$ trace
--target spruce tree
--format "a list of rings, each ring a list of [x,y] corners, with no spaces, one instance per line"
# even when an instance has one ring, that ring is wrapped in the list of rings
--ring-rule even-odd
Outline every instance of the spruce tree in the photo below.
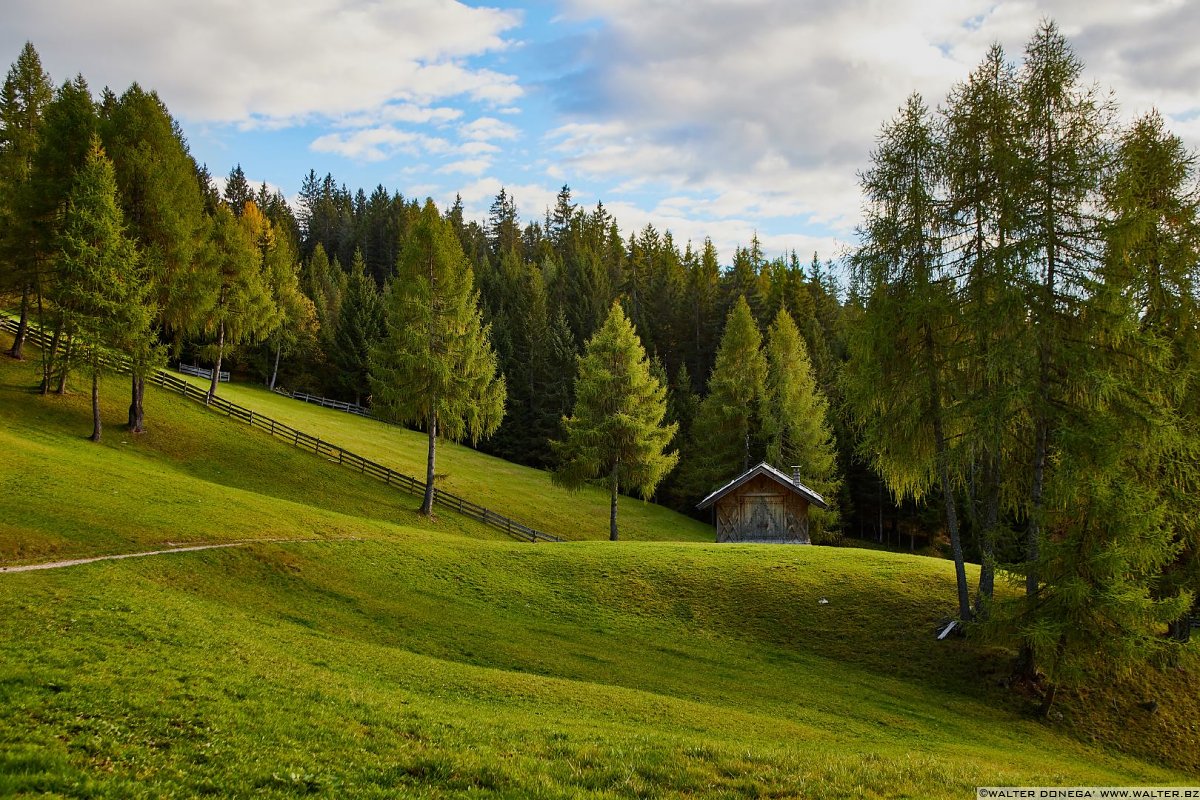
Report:
[[[369,353],[383,337],[385,328],[383,303],[373,278],[369,276],[360,251],[355,250],[334,334],[332,356],[339,369],[342,388],[354,397],[356,405],[370,392],[369,374]]]
[[[766,458],[766,421],[769,417],[766,361],[761,350],[762,338],[745,298],[739,297],[728,315],[713,370],[708,382],[708,392],[700,404],[685,457],[680,480],[683,490],[692,496],[698,498]]]
[[[36,279],[39,323],[43,331],[53,329],[51,345],[41,349],[43,393],[48,393],[57,377],[59,385],[65,387],[68,364],[59,354],[65,320],[52,303],[48,308],[41,297],[54,297],[58,275],[58,240],[63,220],[62,212],[78,172],[85,163],[98,122],[96,110],[85,80],[80,76],[58,88],[54,99],[46,108],[41,141],[36,153],[23,205],[35,227],[31,244],[39,267]]]
[[[767,371],[767,389],[770,410],[767,461],[777,468],[786,472],[797,466],[802,482],[824,497],[829,508],[812,510],[811,525],[814,541],[836,539],[839,519],[836,502],[841,483],[838,473],[835,444],[828,417],[828,402],[817,385],[804,343],[795,324],[786,310],[780,309],[770,327],[766,349]]]
[[[644,348],[619,303],[615,301],[604,324],[588,342],[583,356],[579,356],[574,407],[571,416],[563,419],[564,439],[554,444],[561,463],[552,476],[556,483],[575,490],[594,477],[606,477],[610,494],[610,541],[618,541],[617,500],[619,489],[636,490],[647,500],[678,460],[677,452],[664,452],[677,431],[677,424],[663,424],[666,409],[666,388],[652,376]]]
[[[490,326],[483,324],[473,273],[451,225],[443,219],[432,200],[427,200],[399,258],[396,277],[387,289],[385,298],[386,334],[372,352],[370,362],[374,407],[384,416],[403,422],[424,425],[428,438],[426,486],[420,513],[431,516],[434,497],[436,443],[439,436],[458,441],[468,435],[473,442],[494,432],[503,417],[506,394],[505,378],[497,373],[497,358],[490,341]]]
[[[105,155],[97,137],[93,137],[90,151],[70,194],[59,239],[61,276],[56,299],[67,317],[91,379],[93,422],[92,441],[100,441],[102,429],[99,402],[99,382],[102,371],[116,367],[111,358],[118,355],[149,358],[148,352],[154,349],[151,331],[152,310],[147,302],[147,285],[139,271],[136,247],[125,234],[122,215],[116,199],[117,188],[113,168]]]

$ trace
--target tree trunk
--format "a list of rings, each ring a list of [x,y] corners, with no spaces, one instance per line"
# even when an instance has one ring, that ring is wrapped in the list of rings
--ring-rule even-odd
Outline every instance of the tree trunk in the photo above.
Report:
[[[1040,556],[1040,519],[1043,501],[1045,464],[1047,453],[1047,423],[1042,419],[1038,424],[1034,458],[1034,472],[1031,490],[1031,510],[1026,542],[1026,603],[1031,609],[1036,602],[1039,591],[1039,580],[1037,561]],[[1028,679],[1033,679],[1036,675],[1036,665],[1031,643],[1026,639],[1022,644],[1018,658],[1018,673]]]
[[[74,343],[73,335],[68,331],[66,344],[64,350],[56,393],[61,396],[65,394],[71,364],[71,360],[74,354]]]
[[[980,530],[981,567],[975,606],[975,614],[978,619],[985,620],[989,618],[991,605],[994,595],[995,567],[995,536],[999,511],[999,469],[994,455],[989,458],[987,466],[986,483],[985,515]]]
[[[10,357],[20,360],[23,359],[23,355],[22,350],[28,327],[28,310],[29,302],[30,286],[27,282],[23,288],[18,329],[15,335],[13,344],[7,353]]]
[[[1168,634],[1171,639],[1181,643],[1189,643],[1191,636],[1191,621],[1190,614],[1186,613],[1183,616],[1169,623],[1168,628]]]
[[[131,402],[128,421],[130,432],[136,434],[144,433],[144,419],[143,400],[145,379],[136,375],[131,378]]]
[[[930,409],[933,423],[939,479],[941,483],[945,507],[946,524],[950,536],[956,577],[959,612],[959,619],[969,621],[972,617],[969,593],[965,570],[965,564],[958,522],[954,493],[949,474],[949,456],[941,413],[940,388],[937,376],[932,333],[930,327],[925,325],[925,343],[927,367],[929,371]]]
[[[1056,677],[1048,683],[1039,712],[1042,717],[1048,717],[1056,697],[1058,685]],[[1050,674],[1057,676],[1057,669],[1062,659],[1066,649],[1066,634],[1061,634],[1056,645],[1054,660],[1054,668]]]
[[[431,412],[428,423],[428,448],[425,492],[421,508],[419,513],[425,516],[432,516],[432,511],[435,493],[434,485],[435,475],[437,420],[436,412]]]
[[[61,342],[64,324],[60,314],[57,321],[50,345],[46,349],[43,362],[43,380],[40,388],[41,394],[46,395],[50,394],[54,373],[58,359],[58,352]]]
[[[219,325],[218,333],[217,354],[215,365],[213,366],[211,378],[210,387],[205,400],[206,404],[211,404],[213,397],[216,397],[223,355],[223,350],[225,334],[225,330],[224,321],[222,320]]]
[[[619,461],[614,463],[610,479],[610,492],[611,496],[610,505],[610,541],[618,541],[618,536],[617,515],[618,493],[618,477]]]
[[[282,348],[282,344],[280,341],[277,345],[274,362],[274,365],[269,384],[269,389],[274,390],[276,386],[278,372]]]
[[[93,364],[92,377],[92,406],[94,427],[91,437],[91,441],[96,442],[100,441],[102,429],[98,388],[99,384],[98,375],[99,371],[97,365]]]

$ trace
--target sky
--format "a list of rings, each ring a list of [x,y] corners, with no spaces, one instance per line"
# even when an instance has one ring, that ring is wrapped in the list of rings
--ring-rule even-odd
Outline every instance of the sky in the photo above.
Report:
[[[913,91],[935,107],[997,41],[1015,63],[1041,20],[1054,19],[1085,65],[1085,80],[1113,93],[1125,120],[1156,108],[1190,148],[1200,147],[1200,4],[1195,0],[541,0],[493,5],[433,0],[5,0],[0,52],[12,64],[25,41],[32,41],[56,84],[82,73],[97,94],[104,85],[119,93],[133,81],[156,91],[182,126],[194,157],[220,178],[238,163],[254,185],[264,182],[293,199],[309,169],[369,194],[376,185],[447,207],[461,194],[468,218],[482,220],[502,185],[514,197],[523,220],[540,219],[564,184],[585,208],[602,201],[627,234],[648,224],[671,231],[677,243],[712,238],[725,262],[756,234],[769,258],[791,251],[837,259],[853,246],[862,203],[857,183],[881,127]]]

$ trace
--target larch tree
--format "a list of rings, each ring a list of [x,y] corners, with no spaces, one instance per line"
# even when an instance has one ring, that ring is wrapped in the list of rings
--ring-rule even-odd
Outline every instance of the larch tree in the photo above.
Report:
[[[206,399],[210,404],[217,392],[221,365],[227,350],[269,334],[278,323],[278,313],[263,271],[260,254],[251,230],[238,219],[226,205],[222,204],[216,211],[204,256],[218,277],[217,303],[212,307],[206,323],[206,330],[217,338],[206,349],[213,364],[211,380]]]
[[[551,476],[555,483],[576,490],[593,478],[606,477],[610,494],[610,540],[618,541],[617,500],[620,489],[636,490],[647,500],[678,461],[677,452],[665,452],[676,432],[678,424],[664,424],[667,388],[652,376],[646,353],[633,327],[616,300],[605,322],[588,342],[584,354],[579,357],[573,413],[562,421],[565,437],[554,445],[561,463]]]
[[[770,413],[768,426],[767,461],[783,472],[797,466],[802,482],[821,495],[830,506],[824,510],[813,508],[811,514],[813,541],[835,539],[839,518],[836,501],[841,483],[838,471],[835,443],[828,416],[828,402],[818,386],[800,332],[787,311],[781,308],[769,328],[766,348],[767,380]]]
[[[386,335],[372,351],[370,366],[374,408],[384,417],[425,426],[428,438],[426,485],[420,513],[431,516],[435,493],[436,442],[439,436],[456,441],[469,436],[473,442],[494,432],[503,417],[506,394],[505,378],[497,373],[497,359],[490,340],[490,326],[483,323],[473,273],[451,224],[443,219],[432,199],[427,200],[398,260],[396,276],[385,292]]]
[[[1181,591],[1200,596],[1200,378],[1200,333],[1195,322],[1200,315],[1197,297],[1200,290],[1200,194],[1196,155],[1186,149],[1179,137],[1169,133],[1157,111],[1137,119],[1119,138],[1116,167],[1105,182],[1104,195],[1111,222],[1106,231],[1104,280],[1120,296],[1128,299],[1139,328],[1163,353],[1166,372],[1156,384],[1166,387],[1173,414],[1174,438],[1166,440],[1166,456],[1151,464],[1159,473],[1143,476],[1157,488],[1179,551],[1154,585],[1155,596],[1168,599]],[[1184,613],[1170,623],[1170,634],[1179,641],[1187,641],[1191,632],[1188,616]],[[1161,424],[1155,432],[1160,437],[1171,429]]]
[[[953,287],[944,275],[937,201],[942,157],[929,112],[921,96],[913,94],[880,135],[870,169],[861,177],[867,205],[860,233],[863,243],[851,259],[856,279],[867,293],[864,317],[851,339],[851,356],[843,372],[843,393],[859,425],[861,452],[886,481],[895,496],[920,500],[936,488],[941,492],[945,520],[955,564],[959,618],[967,621],[972,615],[955,500],[958,477],[950,444],[953,433],[954,368],[961,360]]]
[[[199,333],[219,297],[218,272],[201,256],[209,226],[195,164],[180,128],[156,93],[133,84],[118,98],[104,105],[101,133],[115,169],[122,206],[129,229],[138,246],[156,315],[154,323],[161,340],[171,342],[177,353],[184,337]],[[144,380],[155,365],[135,360],[131,374],[131,389],[128,424],[131,431],[138,434],[144,430]]]
[[[981,565],[975,614],[987,618],[994,592],[998,545],[1006,543],[1005,525],[1022,505],[1026,483],[1021,477],[1028,460],[1028,441],[1032,438],[1018,409],[1022,395],[1021,375],[1030,374],[1030,328],[1020,323],[1025,313],[1023,258],[1018,246],[1021,233],[1022,203],[1019,83],[1015,67],[1007,61],[1002,47],[994,45],[967,79],[952,90],[940,113],[944,146],[945,197],[941,218],[948,270],[958,275],[960,289],[959,322],[970,357],[960,362],[959,401],[968,422],[960,431],[958,452],[965,454],[964,509],[979,543]]]
[[[15,289],[21,296],[19,327],[7,355],[20,359],[28,325],[31,299],[36,291],[40,269],[36,239],[39,228],[28,206],[28,186],[33,170],[34,158],[40,143],[45,111],[54,95],[49,75],[43,70],[39,56],[31,43],[27,42],[7,74],[0,95],[0,268],[0,289]]]
[[[1080,400],[1088,391],[1081,381],[1108,368],[1095,361],[1104,357],[1091,341],[1110,320],[1093,311],[1100,236],[1096,207],[1100,182],[1107,161],[1106,136],[1110,128],[1111,108],[1107,101],[1081,83],[1082,65],[1053,21],[1042,23],[1026,46],[1024,66],[1020,74],[1018,129],[1020,136],[1020,163],[1013,187],[1021,208],[1019,249],[1023,265],[1024,318],[1028,319],[1034,363],[1022,380],[1021,393],[1027,400],[1018,411],[1030,420],[1032,444],[1025,470],[1029,477],[1021,509],[1026,524],[1024,561],[1014,566],[1024,577],[1028,607],[1018,671],[1031,680],[1036,676],[1038,655],[1053,658],[1058,646],[1052,645],[1049,653],[1035,653],[1041,584],[1042,549],[1052,506],[1047,490],[1054,468],[1077,462],[1059,457],[1070,418],[1091,411]]]
[[[140,271],[135,244],[125,234],[122,214],[117,202],[117,189],[113,168],[105,155],[97,137],[93,137],[91,149],[70,193],[59,238],[61,274],[57,295],[58,303],[71,321],[71,326],[83,352],[83,361],[90,376],[93,417],[92,441],[100,441],[102,430],[99,400],[99,376],[106,369],[115,369],[114,357],[135,355],[155,348],[151,327],[152,311],[147,301],[147,285]]]

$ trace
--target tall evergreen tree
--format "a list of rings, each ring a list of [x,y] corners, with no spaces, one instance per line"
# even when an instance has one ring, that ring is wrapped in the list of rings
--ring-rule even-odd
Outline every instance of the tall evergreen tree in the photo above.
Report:
[[[86,81],[81,76],[59,87],[54,99],[46,108],[42,135],[22,205],[33,224],[33,236],[30,243],[38,266],[35,283],[39,324],[43,330],[53,329],[51,345],[41,349],[43,393],[48,393],[55,378],[65,388],[67,363],[58,357],[65,319],[53,306],[46,308],[43,299],[54,296],[58,275],[59,241],[64,209],[78,173],[86,161],[98,121],[95,106]]]
[[[647,500],[678,459],[677,452],[664,453],[677,429],[677,424],[663,424],[666,408],[666,388],[651,375],[648,360],[636,332],[615,300],[605,323],[588,342],[584,355],[579,358],[573,415],[563,419],[564,439],[555,445],[561,464],[552,476],[555,483],[577,489],[590,479],[606,475],[610,494],[610,541],[618,540],[617,495],[622,487],[639,491]]]
[[[71,328],[84,355],[83,359],[91,379],[93,422],[92,441],[100,441],[102,430],[99,401],[99,382],[102,371],[113,366],[108,359],[113,354],[140,355],[149,360],[145,352],[153,349],[150,327],[152,312],[147,302],[147,285],[139,273],[136,248],[124,232],[122,215],[116,199],[117,188],[113,169],[103,152],[98,137],[93,137],[91,150],[70,194],[60,237],[62,278],[59,284],[57,300],[70,320]]]
[[[0,273],[0,289],[14,289],[21,294],[20,319],[14,342],[8,353],[13,358],[20,358],[27,329],[31,296],[36,292],[40,266],[36,244],[37,223],[28,207],[26,190],[32,174],[35,154],[40,144],[45,110],[54,95],[49,75],[43,71],[40,58],[32,44],[27,42],[7,74],[0,97],[0,263],[4,268]]]
[[[184,337],[198,333],[217,299],[218,285],[216,273],[200,255],[208,230],[203,193],[196,179],[197,168],[178,125],[158,96],[135,83],[118,98],[106,104],[101,129],[107,151],[114,164],[124,215],[141,254],[153,306],[157,309],[155,323],[161,338],[173,342],[177,352]],[[130,430],[141,433],[144,423],[144,381],[149,365],[135,363],[131,380],[131,400],[128,417]]]
[[[934,488],[940,490],[956,571],[959,618],[972,618],[955,498],[959,478],[950,442],[957,429],[953,414],[954,368],[961,360],[952,287],[944,274],[937,203],[942,157],[924,100],[914,93],[880,135],[870,170],[861,177],[868,206],[861,232],[863,243],[852,259],[859,280],[869,293],[864,318],[852,344],[852,354],[845,370],[844,394],[859,423],[863,456],[870,458],[897,498],[909,496],[919,501]]]
[[[728,315],[708,387],[708,393],[700,403],[680,480],[683,490],[694,498],[702,497],[715,487],[766,458],[766,422],[770,413],[767,389],[767,365],[761,349],[762,339],[746,299],[740,297]]]
[[[826,510],[813,508],[811,522],[814,541],[837,538],[838,513],[836,504],[841,482],[838,472],[835,444],[828,417],[828,403],[816,383],[803,340],[795,324],[786,310],[780,309],[769,329],[766,348],[767,372],[767,387],[770,409],[767,461],[782,471],[797,466],[802,482],[824,497],[829,506]]]
[[[1029,460],[1027,442],[1031,438],[1019,411],[1021,375],[1030,374],[1030,327],[1015,323],[1024,316],[1024,263],[1018,245],[1021,232],[1021,157],[1019,84],[1015,68],[1006,60],[1003,49],[995,44],[966,81],[953,89],[942,111],[946,189],[941,223],[947,242],[948,270],[959,275],[962,286],[959,321],[970,357],[960,362],[959,402],[969,423],[960,433],[960,452],[969,454],[965,467],[971,478],[963,483],[967,516],[979,540],[981,567],[975,613],[985,618],[993,596],[997,546],[1004,523],[1022,503],[1027,484],[1018,477]]]
[[[253,193],[239,162],[230,172],[226,180],[222,197],[224,201],[236,216],[240,217],[247,202],[253,201]]]
[[[371,355],[371,382],[375,407],[384,415],[404,422],[424,424],[428,437],[426,488],[420,513],[430,515],[433,507],[437,436],[458,440],[468,435],[474,441],[495,431],[503,416],[506,393],[504,376],[497,375],[497,359],[490,342],[490,328],[483,323],[472,272],[451,225],[442,218],[432,199],[427,201],[401,255],[395,280],[390,284],[385,299],[387,334]]]
[[[1167,439],[1166,457],[1155,465],[1161,473],[1142,476],[1163,495],[1159,499],[1180,551],[1154,586],[1155,595],[1165,599],[1185,590],[1200,597],[1200,471],[1200,333],[1195,322],[1200,316],[1197,294],[1200,289],[1200,195],[1196,155],[1185,148],[1180,138],[1167,131],[1161,116],[1154,111],[1136,120],[1121,136],[1117,150],[1117,165],[1105,185],[1105,205],[1113,220],[1107,231],[1103,278],[1112,291],[1129,301],[1129,311],[1142,331],[1163,353],[1167,375],[1163,384],[1174,412],[1175,439]],[[1185,614],[1171,622],[1171,635],[1182,642],[1190,638],[1190,623]],[[1159,426],[1158,435],[1167,432],[1167,426]]]
[[[1093,208],[1106,158],[1104,135],[1112,112],[1094,90],[1081,86],[1082,65],[1053,22],[1045,21],[1027,44],[1019,94],[1021,147],[1020,180],[1014,185],[1022,211],[1020,248],[1028,267],[1024,282],[1026,312],[1031,324],[1036,363],[1024,388],[1030,400],[1025,411],[1033,427],[1029,474],[1024,572],[1029,609],[1036,609],[1041,581],[1038,571],[1045,534],[1048,474],[1066,409],[1081,391],[1078,381],[1094,353],[1086,327],[1099,321],[1098,316],[1085,313],[1097,262],[1099,232]],[[1028,677],[1036,674],[1034,643],[1028,639],[1022,653],[1022,670]]]
[[[343,389],[353,395],[356,403],[361,403],[364,396],[370,392],[370,373],[369,358],[371,351],[383,337],[385,330],[383,302],[373,279],[368,273],[361,253],[356,250],[347,279],[345,292],[341,302],[337,324],[334,332],[332,358],[339,368]]]

